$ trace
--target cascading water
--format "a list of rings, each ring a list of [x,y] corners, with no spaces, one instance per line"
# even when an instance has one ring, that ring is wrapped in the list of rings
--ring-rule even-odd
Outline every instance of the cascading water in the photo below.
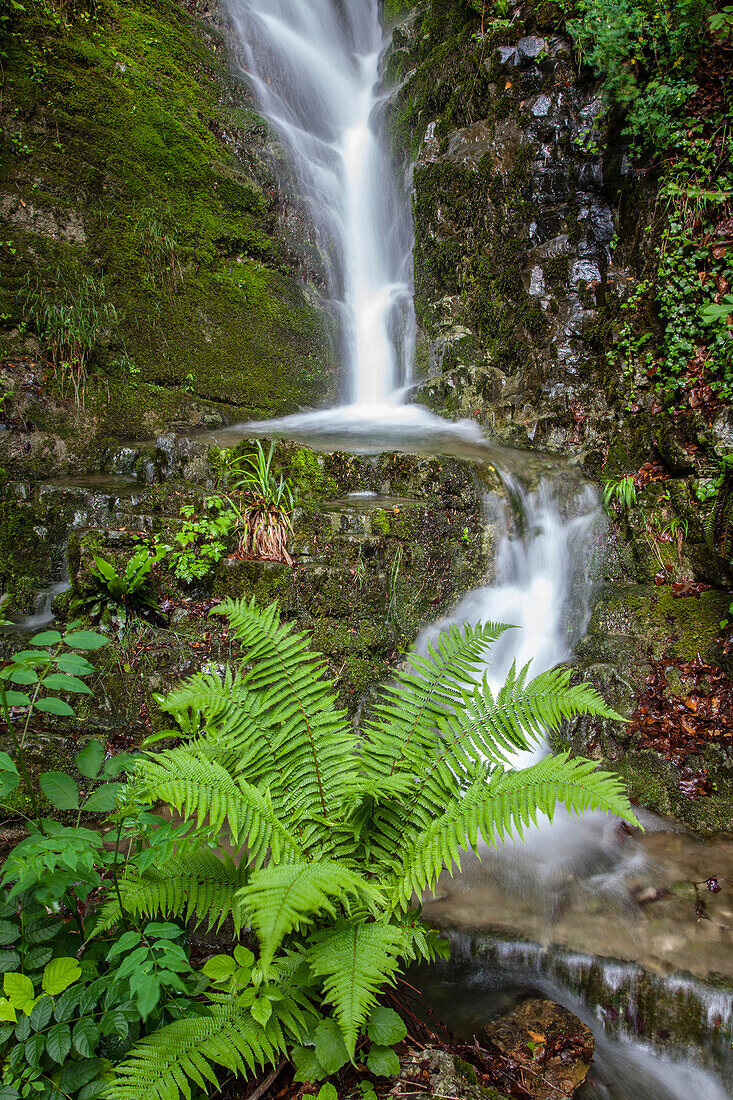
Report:
[[[409,370],[412,356],[411,235],[409,204],[399,188],[378,134],[379,60],[384,43],[377,0],[228,0],[228,7],[239,36],[247,74],[264,115],[277,130],[291,152],[300,192],[318,232],[341,325],[349,404],[370,406],[397,402],[398,387]]]

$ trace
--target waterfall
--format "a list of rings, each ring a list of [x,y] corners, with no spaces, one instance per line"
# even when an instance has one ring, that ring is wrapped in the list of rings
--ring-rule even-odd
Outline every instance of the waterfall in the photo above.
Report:
[[[379,133],[379,61],[385,42],[380,22],[378,0],[226,0],[237,33],[244,69],[262,112],[289,149],[300,195],[306,204],[326,261],[332,303],[340,323],[347,403],[361,407],[395,404],[399,399],[398,385],[406,379],[411,365],[414,327],[411,288],[412,234],[409,203],[398,185]]]

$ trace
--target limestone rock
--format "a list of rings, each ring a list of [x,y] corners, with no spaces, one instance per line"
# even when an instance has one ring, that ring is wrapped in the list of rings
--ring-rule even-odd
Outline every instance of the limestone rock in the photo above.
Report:
[[[594,1055],[594,1040],[591,1030],[569,1010],[554,1002],[537,998],[525,1001],[510,1013],[488,1024],[483,1031],[483,1038],[520,1067],[522,1082],[536,1100],[557,1100],[572,1097],[587,1076]]]

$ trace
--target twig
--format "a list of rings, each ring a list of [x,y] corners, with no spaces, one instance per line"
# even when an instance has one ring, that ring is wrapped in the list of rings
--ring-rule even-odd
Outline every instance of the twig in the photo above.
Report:
[[[271,1071],[261,1084],[245,1099],[247,1100],[259,1100],[268,1090],[288,1063],[288,1059],[283,1059],[277,1067]]]

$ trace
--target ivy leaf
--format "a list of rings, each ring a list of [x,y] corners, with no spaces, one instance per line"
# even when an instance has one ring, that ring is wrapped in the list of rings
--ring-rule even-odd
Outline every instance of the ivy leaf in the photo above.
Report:
[[[64,810],[79,809],[79,792],[77,784],[72,777],[62,772],[52,771],[41,775],[39,781],[42,792],[48,800],[56,809]]]
[[[367,1025],[367,1034],[374,1044],[385,1046],[391,1046],[403,1040],[407,1034],[407,1028],[400,1016],[392,1009],[377,1005],[371,1012]]]
[[[74,675],[64,672],[52,673],[44,678],[43,684],[44,688],[80,694],[92,694],[92,689],[80,679]]]
[[[30,644],[33,645],[50,646],[55,645],[62,641],[62,636],[58,631],[52,630],[39,633],[30,639]]]
[[[46,1044],[47,1054],[57,1063],[62,1064],[65,1060],[71,1049],[72,1042],[71,1035],[71,1029],[67,1023],[58,1023],[51,1028],[47,1033]]]
[[[3,980],[4,991],[12,1007],[20,1011],[29,1013],[35,1000],[35,993],[33,984],[27,976],[19,973],[8,972],[4,975]]]
[[[52,697],[49,697],[38,700],[33,703],[34,708],[44,713],[49,713],[61,716],[74,716],[74,710],[65,701]]]
[[[74,649],[88,650],[96,650],[108,645],[108,639],[97,633],[83,630],[73,632],[65,635],[63,640],[66,645]]]
[[[109,812],[115,809],[119,792],[125,788],[123,783],[105,783],[96,789],[89,797],[84,804],[84,810],[91,812]]]
[[[312,1082],[320,1080],[329,1075],[319,1061],[313,1047],[307,1046],[295,1046],[291,1052],[291,1059],[297,1068],[293,1079],[297,1082]]]
[[[104,761],[105,751],[103,746],[99,740],[91,738],[75,757],[75,763],[80,773],[87,778],[95,778],[98,774]]]
[[[379,1045],[376,1044],[371,1047],[367,1059],[367,1067],[374,1075],[387,1077],[399,1075],[400,1067],[399,1059],[391,1046]]]
[[[58,957],[50,961],[46,966],[43,973],[42,986],[44,992],[54,995],[62,993],[81,976],[81,968],[79,962],[73,957]]]
[[[78,1021],[74,1028],[72,1038],[74,1047],[82,1057],[90,1057],[95,1049],[99,1041],[99,1032],[97,1027],[91,1019],[85,1018]]]
[[[328,1018],[321,1021],[315,1032],[315,1053],[319,1061],[328,1075],[335,1073],[349,1060],[349,1056],[340,1027],[334,1019]]]

